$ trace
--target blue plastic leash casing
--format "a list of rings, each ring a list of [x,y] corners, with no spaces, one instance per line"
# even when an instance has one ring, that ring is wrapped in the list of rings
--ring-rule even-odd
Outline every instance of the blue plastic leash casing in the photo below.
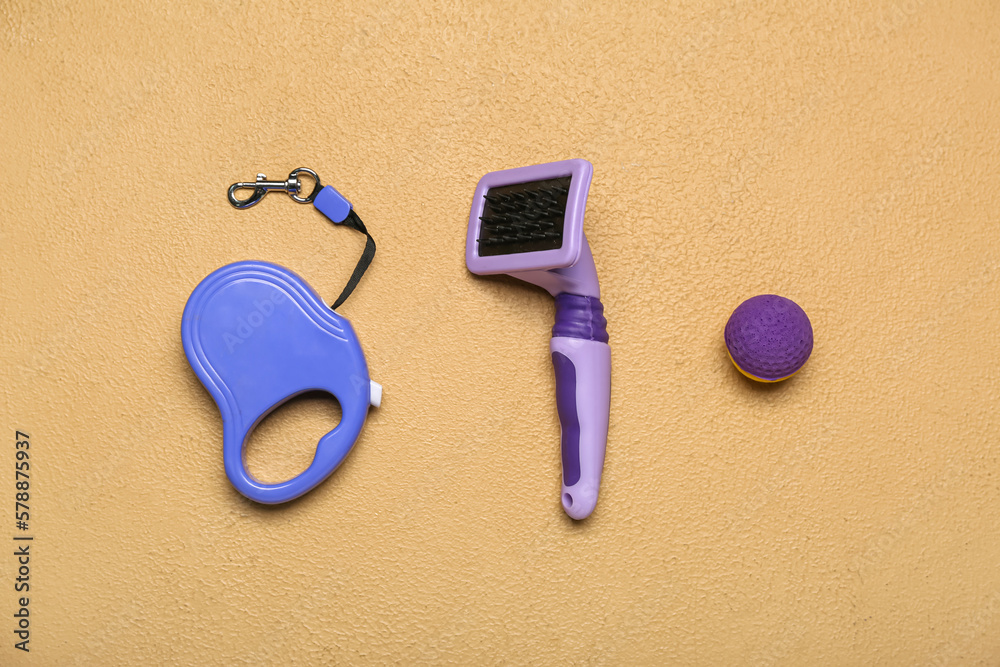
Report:
[[[247,498],[266,505],[286,502],[303,495],[325,480],[343,461],[360,435],[370,405],[380,404],[381,386],[371,381],[362,348],[349,321],[332,310],[301,277],[284,267],[260,261],[243,261],[224,266],[204,278],[189,297],[182,318],[182,341],[190,365],[219,407],[223,421],[223,454],[226,474],[235,488]],[[314,458],[307,469],[292,480],[267,485],[251,476],[246,469],[243,454],[247,437],[265,416],[288,400],[309,391],[330,392],[339,402],[343,413],[340,423],[318,441]],[[316,198],[315,206],[335,222],[341,222],[350,211],[350,203],[328,185]]]

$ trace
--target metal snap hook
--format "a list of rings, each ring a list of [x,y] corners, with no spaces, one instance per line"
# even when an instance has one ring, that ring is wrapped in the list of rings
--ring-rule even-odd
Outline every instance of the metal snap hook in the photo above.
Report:
[[[286,181],[267,181],[265,175],[258,173],[254,182],[241,182],[232,184],[228,191],[228,199],[232,206],[239,209],[248,208],[258,203],[268,192],[279,190],[286,192],[298,203],[311,203],[322,188],[320,179],[314,170],[303,168],[299,168],[292,171]],[[297,177],[301,173],[307,174],[313,178],[315,182],[312,192],[306,197],[299,196],[302,185],[301,180]],[[235,195],[237,191],[247,189],[252,190],[251,195],[242,200]]]

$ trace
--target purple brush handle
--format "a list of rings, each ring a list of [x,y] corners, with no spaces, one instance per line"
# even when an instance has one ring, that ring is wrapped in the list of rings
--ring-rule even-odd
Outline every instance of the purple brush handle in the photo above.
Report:
[[[605,455],[609,422],[611,356],[602,304],[598,298],[563,293],[556,297],[556,320],[550,346],[555,371],[557,408],[561,424],[562,504],[567,514],[574,519],[584,519],[592,513],[597,501]]]

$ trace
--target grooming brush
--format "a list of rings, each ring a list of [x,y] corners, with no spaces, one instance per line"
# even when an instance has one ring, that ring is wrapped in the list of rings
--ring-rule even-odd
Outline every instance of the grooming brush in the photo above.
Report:
[[[596,506],[605,455],[609,418],[611,356],[595,264],[583,230],[584,210],[594,168],[587,160],[576,159],[488,173],[480,180],[476,189],[468,226],[466,257],[468,269],[475,274],[507,274],[543,288],[555,297],[556,313],[550,346],[556,381],[556,405],[561,425],[562,505],[567,514],[576,520],[588,517]]]

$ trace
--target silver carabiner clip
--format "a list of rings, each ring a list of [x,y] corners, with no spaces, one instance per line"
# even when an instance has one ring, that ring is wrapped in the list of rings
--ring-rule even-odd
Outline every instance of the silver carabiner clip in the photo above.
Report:
[[[264,174],[257,174],[255,182],[241,182],[232,184],[228,191],[228,199],[232,206],[239,209],[249,208],[259,202],[268,192],[279,190],[286,192],[294,200],[299,203],[311,203],[315,198],[322,188],[320,179],[314,170],[303,168],[297,168],[290,173],[287,181],[267,181]],[[315,184],[311,193],[305,197],[300,196],[302,182],[297,176],[302,173],[307,174],[314,180]],[[244,189],[253,190],[252,194],[244,199],[237,198],[236,192]]]

